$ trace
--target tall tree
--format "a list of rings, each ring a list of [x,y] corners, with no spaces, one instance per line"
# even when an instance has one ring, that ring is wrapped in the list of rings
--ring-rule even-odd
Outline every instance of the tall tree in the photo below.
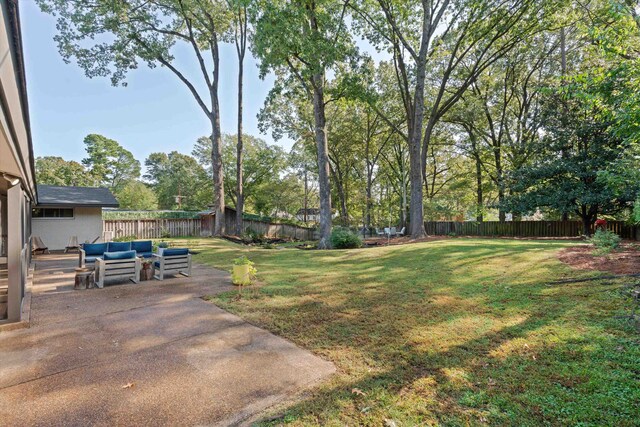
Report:
[[[145,162],[147,172],[144,177],[148,180],[157,195],[159,208],[164,209],[172,209],[197,210],[205,209],[209,203],[210,181],[204,168],[193,157],[173,151],[169,153],[151,153]]]
[[[285,87],[294,86],[302,91],[313,104],[315,130],[314,130],[318,162],[318,174],[320,201],[320,235],[319,248],[330,248],[331,220],[331,198],[326,119],[325,108],[331,97],[327,91],[327,72],[335,69],[339,63],[347,61],[355,52],[350,34],[346,28],[345,15],[347,3],[336,0],[304,0],[292,2],[283,0],[266,0],[259,2],[254,12],[256,16],[256,32],[254,42],[254,51],[261,60],[261,69],[263,75],[270,70],[275,72],[279,79],[272,92],[282,92]]]
[[[37,182],[40,184],[64,186],[91,186],[95,185],[94,179],[85,169],[83,165],[75,161],[65,161],[62,157],[50,156],[36,158],[35,165]]]
[[[158,201],[156,195],[150,187],[143,182],[135,180],[137,181],[130,181],[117,195],[117,199],[121,209],[140,210],[156,210],[158,207]]]
[[[236,50],[238,61],[237,120],[236,176],[236,234],[241,236],[242,232],[244,204],[243,179],[243,91],[244,61],[246,53],[249,33],[248,12],[248,0],[227,0],[233,15],[233,39]]]
[[[627,148],[625,141],[612,130],[612,121],[597,98],[573,96],[568,100],[562,91],[550,96],[546,103],[544,118],[546,125],[547,134],[543,141],[545,152],[539,162],[519,169],[514,176],[514,186],[516,193],[505,201],[505,206],[516,212],[533,212],[539,207],[545,207],[560,213],[572,212],[582,220],[584,234],[590,235],[591,227],[599,214],[614,214],[630,206],[637,196],[640,185],[637,181],[624,182],[624,185],[611,185],[606,181],[599,179],[599,175],[609,169]],[[566,106],[565,114],[570,115],[565,119],[556,113]],[[563,149],[565,155],[560,155]]]
[[[243,136],[244,146],[243,177],[244,181],[243,188],[243,196],[245,200],[245,204],[248,208],[255,207],[255,200],[259,197],[259,193],[276,187],[272,185],[280,180],[280,175],[285,171],[287,160],[286,154],[280,146],[267,144],[264,140],[246,134]],[[236,186],[237,172],[236,141],[238,140],[237,135],[223,134],[222,140],[225,180],[228,184],[225,196],[236,207],[239,199]],[[201,137],[195,143],[192,154],[202,166],[211,174],[211,160],[206,153],[210,152],[211,140],[207,137]]]
[[[132,153],[124,148],[116,141],[97,134],[90,134],[85,137],[84,141],[87,157],[81,161],[95,181],[97,185],[107,187],[116,194],[131,181],[139,178],[141,169],[139,161],[135,159]]]
[[[150,68],[160,65],[170,70],[189,90],[211,124],[213,179],[213,202],[216,215],[213,234],[220,235],[224,230],[224,186],[221,153],[220,109],[218,92],[220,69],[219,41],[229,29],[230,17],[226,2],[218,0],[37,0],[42,10],[57,16],[59,33],[55,37],[60,53],[68,63],[73,57],[88,77],[110,76],[113,85],[124,84],[127,71],[137,68],[140,61],[145,62]],[[200,80],[192,79],[179,68],[172,53],[177,42],[185,44],[191,49],[200,72]],[[205,90],[199,90],[203,82]]]
[[[364,1],[351,3],[369,41],[391,53],[395,65],[398,85],[405,109],[408,133],[403,133],[409,145],[411,192],[410,220],[412,237],[416,238],[424,236],[423,187],[426,170],[426,160],[435,126],[486,68],[535,31],[545,9],[544,5],[532,0],[519,0],[512,2],[497,0],[480,0],[401,2],[389,0],[377,0],[373,2]],[[430,99],[426,100],[427,78],[434,83],[430,90]]]

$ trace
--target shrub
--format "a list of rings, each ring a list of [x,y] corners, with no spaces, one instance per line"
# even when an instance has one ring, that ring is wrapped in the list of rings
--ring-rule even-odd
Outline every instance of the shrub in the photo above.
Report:
[[[246,242],[247,243],[261,243],[265,240],[264,235],[261,234],[249,227],[247,227],[243,236],[242,235],[242,240]]]
[[[362,246],[362,240],[360,236],[346,228],[341,227],[337,227],[333,229],[330,239],[332,247],[336,249],[341,249],[358,248]]]
[[[616,249],[620,246],[621,238],[616,234],[610,230],[598,229],[594,234],[589,241],[596,247],[595,254],[600,255],[606,254]]]

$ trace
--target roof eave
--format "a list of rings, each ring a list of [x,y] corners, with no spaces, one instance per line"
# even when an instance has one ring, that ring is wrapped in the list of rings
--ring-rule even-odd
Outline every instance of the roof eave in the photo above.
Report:
[[[69,203],[39,203],[35,206],[38,208],[45,207],[85,207],[106,208],[118,208],[120,204],[91,204]]]

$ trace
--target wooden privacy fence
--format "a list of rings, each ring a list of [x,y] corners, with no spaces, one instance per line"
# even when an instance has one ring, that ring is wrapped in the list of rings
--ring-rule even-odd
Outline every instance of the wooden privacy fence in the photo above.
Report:
[[[155,239],[169,236],[174,237],[200,236],[200,231],[201,223],[200,219],[141,219],[137,220],[103,220],[103,232],[112,232],[115,238],[127,236],[134,236],[138,239]]]
[[[250,229],[266,237],[273,238],[291,238],[301,240],[316,240],[316,229],[287,224],[279,224],[256,220],[244,219],[242,229],[245,232]],[[236,224],[235,217],[235,210],[232,215],[226,212],[225,219],[225,225],[227,234],[235,234],[235,228]],[[203,231],[212,229],[212,225],[203,225]],[[203,217],[203,223],[208,219],[213,222],[213,217]]]
[[[157,239],[165,237],[211,236],[213,216],[206,216],[201,219],[150,219],[128,220],[103,220],[103,231],[112,233],[114,238],[129,236],[134,236],[138,239]],[[280,224],[244,219],[243,224],[244,232],[249,228],[262,235],[274,238],[285,237],[302,240],[315,240],[315,229],[286,224]],[[230,215],[226,215],[225,220],[226,232],[231,235],[235,230],[235,218]]]
[[[316,240],[316,230],[312,228],[301,227],[288,224],[277,224],[252,220],[243,220],[243,230],[247,230],[249,228],[262,235],[273,238],[286,237],[301,240]]]
[[[426,231],[428,235],[486,236],[513,237],[576,237],[584,234],[582,222],[578,221],[515,221],[501,222],[497,221],[473,222],[436,221],[438,222],[425,222]],[[607,225],[608,229],[623,237],[636,239],[637,233],[636,227],[621,221],[609,221]]]

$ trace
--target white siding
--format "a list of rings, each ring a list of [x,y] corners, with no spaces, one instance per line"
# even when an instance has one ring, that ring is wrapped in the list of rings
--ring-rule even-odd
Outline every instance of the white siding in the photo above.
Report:
[[[77,236],[80,244],[86,241],[92,242],[97,237],[102,237],[103,226],[102,219],[102,208],[84,208],[78,207],[74,209],[74,218],[32,218],[32,235],[41,237],[42,241],[47,245],[50,250],[64,249],[68,242],[70,237]]]

